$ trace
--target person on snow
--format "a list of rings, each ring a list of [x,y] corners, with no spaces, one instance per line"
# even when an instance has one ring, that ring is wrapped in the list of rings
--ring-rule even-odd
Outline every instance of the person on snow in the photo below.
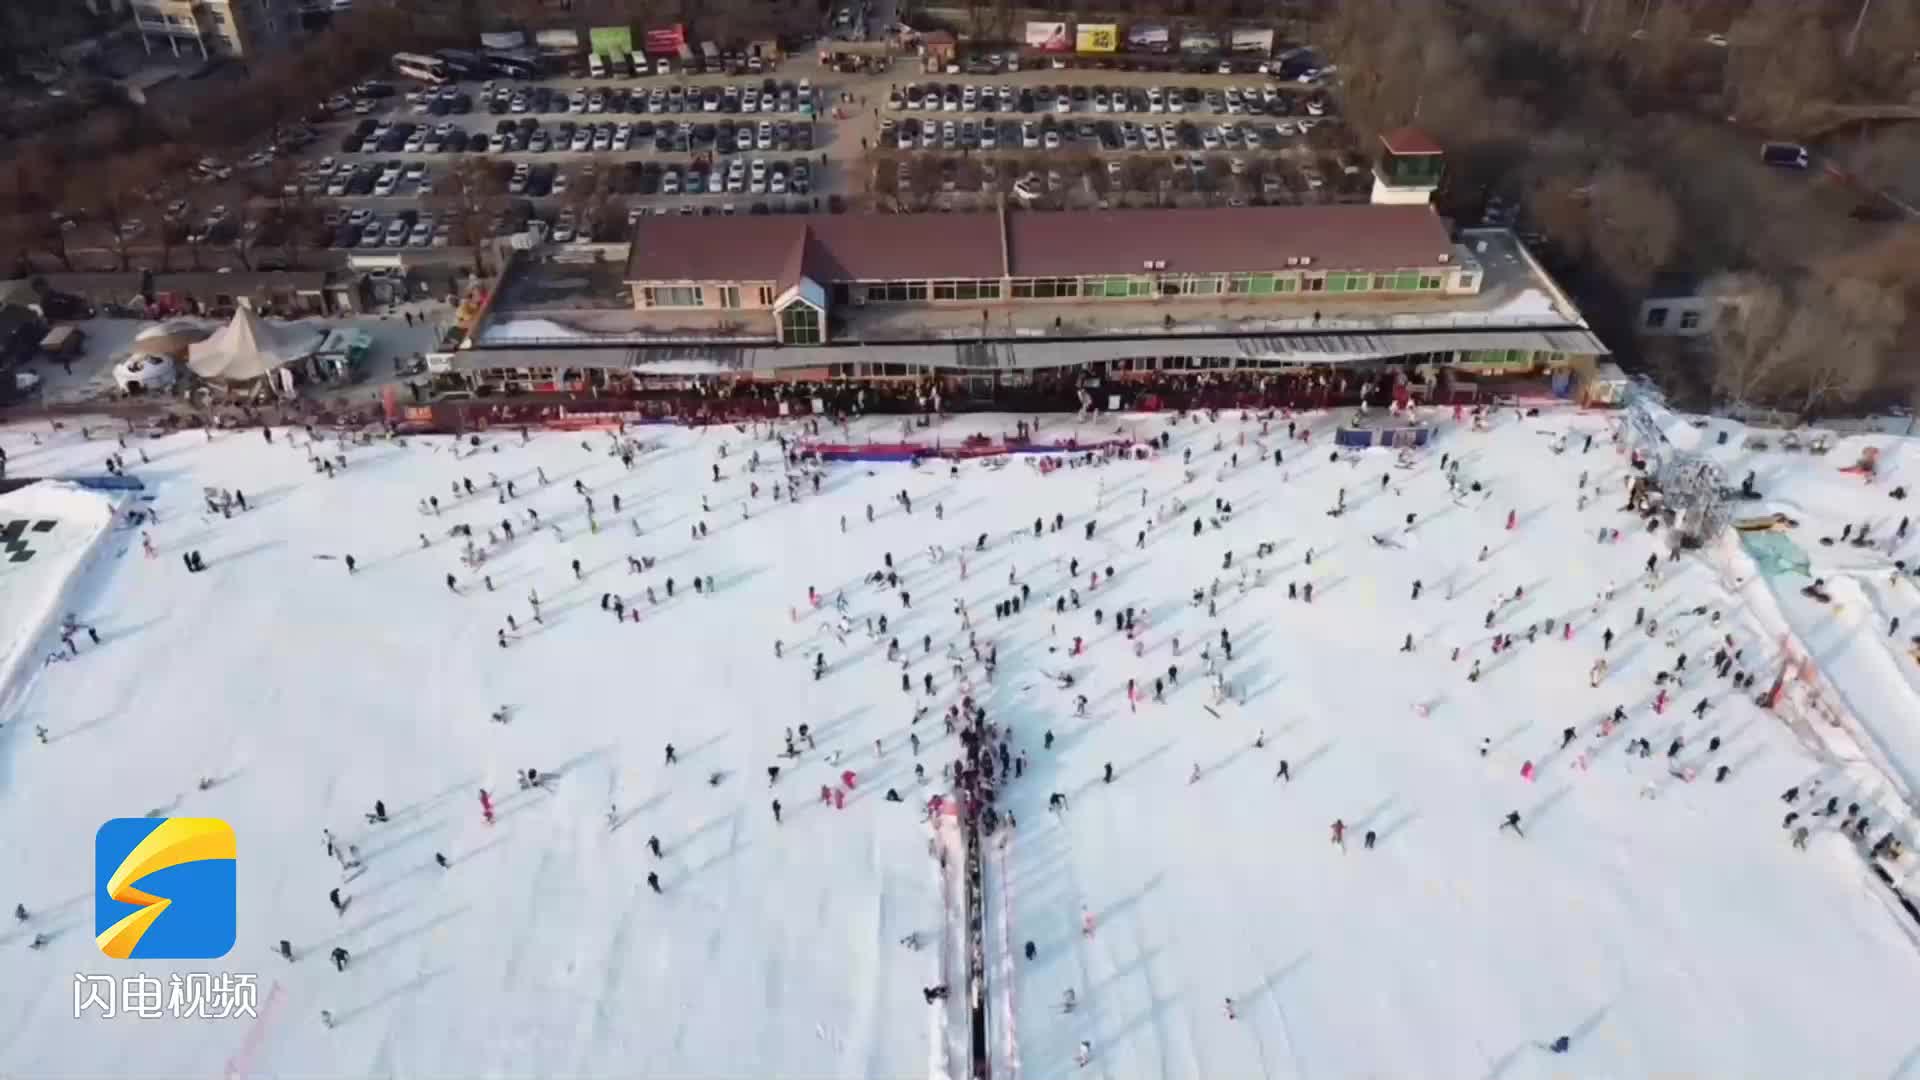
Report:
[[[1510,828],[1519,836],[1524,837],[1524,833],[1521,824],[1521,817],[1519,811],[1509,811],[1499,828],[1503,830]]]

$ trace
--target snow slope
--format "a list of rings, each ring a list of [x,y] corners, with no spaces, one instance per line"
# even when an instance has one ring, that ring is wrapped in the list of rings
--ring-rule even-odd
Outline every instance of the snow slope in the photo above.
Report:
[[[60,650],[56,631],[66,610],[70,587],[97,552],[112,523],[115,499],[106,495],[63,482],[35,484],[0,495],[0,613],[0,712],[4,711],[12,690],[31,675],[31,668],[43,662],[42,644]]]
[[[957,598],[1001,669],[967,674],[990,719],[1010,727],[1026,776],[1004,791],[1018,823],[986,868],[995,1075],[1066,1074],[1083,1039],[1098,1077],[1895,1075],[1911,1065],[1920,956],[1849,843],[1816,828],[1807,852],[1779,829],[1779,793],[1833,762],[1709,676],[1710,639],[1730,632],[1770,657],[1779,632],[1726,595],[1720,568],[1693,557],[1665,567],[1659,587],[1638,587],[1639,566],[1653,547],[1617,512],[1623,461],[1606,444],[1605,419],[1504,419],[1485,434],[1449,429],[1406,471],[1382,451],[1331,464],[1320,433],[1275,466],[1253,421],[1168,425],[1165,418],[1127,419],[1132,435],[1172,431],[1161,460],[1041,475],[1026,463],[835,466],[798,505],[770,499],[771,465],[747,472],[747,436],[659,429],[631,472],[606,453],[606,435],[538,435],[455,461],[448,439],[351,449],[336,479],[315,474],[282,431],[270,447],[256,433],[146,441],[159,559],[105,559],[72,585],[105,641],[48,667],[0,718],[0,853],[29,925],[0,930],[0,1074],[915,1076],[965,1070],[965,1010],[927,1007],[919,991],[950,977],[958,997],[958,877],[942,877],[917,807],[959,751],[939,722],[958,690],[945,656]],[[240,836],[240,946],[212,969],[258,973],[274,1004],[259,1023],[73,1019],[72,974],[121,971],[90,942],[91,837],[101,819],[152,811],[225,817]],[[56,474],[98,463],[65,436],[33,449],[21,430],[0,429],[17,473]],[[1229,631],[1241,699],[1210,712],[1201,646]],[[461,567],[447,528],[517,524],[483,572]],[[1650,709],[1677,628],[1694,677],[1661,716]],[[1861,711],[1895,715],[1907,707],[1887,677],[1845,684]],[[884,613],[910,657],[909,693],[863,621]],[[1437,456],[1454,454],[1492,495],[1448,498]],[[845,594],[855,624],[844,646],[806,588]],[[228,520],[206,513],[201,486],[239,487],[253,508]],[[342,885],[322,827],[360,848],[365,874]],[[811,724],[820,748],[794,763],[776,757],[787,726]],[[1845,503],[1828,461],[1778,466]],[[861,583],[891,552],[912,602]],[[1573,616],[1573,639],[1525,643],[1528,623]],[[859,774],[844,811],[816,800],[842,768]],[[1111,614],[1131,605],[1148,618],[1142,657]],[[962,417],[934,431],[949,442],[1013,420]],[[1619,633],[1599,689],[1586,686],[1604,627]],[[1669,776],[1662,755],[1677,733],[1693,784]],[[1026,613],[1004,621],[992,603],[1031,586]],[[1608,485],[1585,510],[1575,505],[1582,470]],[[552,791],[520,791],[513,774],[557,772]],[[616,591],[642,614],[628,623],[597,608]],[[1217,497],[1233,504],[1231,520],[1192,534]],[[1151,678],[1179,665],[1178,687],[1151,704]],[[1596,719],[1618,702],[1625,728],[1599,738]],[[1217,617],[1188,598],[1218,577]],[[1657,638],[1631,631],[1634,607],[1660,619]],[[486,477],[514,480],[519,498],[502,507]],[[1285,582],[1315,583],[1312,605],[1286,599]],[[935,782],[917,789],[909,733]],[[1547,432],[1574,432],[1573,451],[1547,453]],[[1495,830],[1508,810],[1523,814],[1525,838]],[[1034,539],[1031,524],[1058,512],[1066,527]],[[1652,760],[1625,757],[1626,739],[1645,735]],[[1683,614],[1697,604],[1724,611],[1723,626]],[[301,954],[291,966],[268,951],[287,937]],[[498,821],[479,816],[477,790],[493,792]],[[1490,608],[1513,651],[1494,656]],[[325,894],[339,884],[352,905],[337,917]],[[1327,841],[1335,817],[1349,826],[1344,852]],[[528,535],[527,507],[560,529]],[[187,574],[184,550],[202,551],[207,573]],[[337,974],[325,961],[335,944],[353,965]],[[1911,611],[1910,585],[1880,599]],[[1619,544],[1595,543],[1602,524],[1621,527]],[[422,515],[423,497],[441,500],[440,517]]]

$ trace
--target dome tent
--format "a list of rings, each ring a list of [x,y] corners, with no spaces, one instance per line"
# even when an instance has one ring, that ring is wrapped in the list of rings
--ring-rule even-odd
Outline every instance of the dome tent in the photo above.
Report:
[[[213,381],[240,383],[266,378],[276,369],[309,356],[321,340],[321,335],[313,329],[292,326],[276,327],[263,324],[251,309],[242,306],[236,313],[231,323],[202,342],[191,344],[188,349],[188,367],[201,378]]]

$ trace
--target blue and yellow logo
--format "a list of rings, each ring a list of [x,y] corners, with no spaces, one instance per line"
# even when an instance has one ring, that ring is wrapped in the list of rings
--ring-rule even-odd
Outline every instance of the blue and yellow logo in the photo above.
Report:
[[[230,952],[236,940],[237,904],[236,838],[232,828],[222,820],[210,818],[116,818],[103,823],[96,835],[96,943],[103,954],[114,959],[216,959]]]

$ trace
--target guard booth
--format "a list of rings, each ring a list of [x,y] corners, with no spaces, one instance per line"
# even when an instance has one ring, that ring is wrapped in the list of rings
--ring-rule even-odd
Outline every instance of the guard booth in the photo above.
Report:
[[[1444,176],[1444,152],[1429,135],[1417,128],[1403,127],[1379,135],[1380,149],[1374,164],[1375,183],[1370,201],[1375,204],[1406,205],[1423,205],[1431,201]]]

